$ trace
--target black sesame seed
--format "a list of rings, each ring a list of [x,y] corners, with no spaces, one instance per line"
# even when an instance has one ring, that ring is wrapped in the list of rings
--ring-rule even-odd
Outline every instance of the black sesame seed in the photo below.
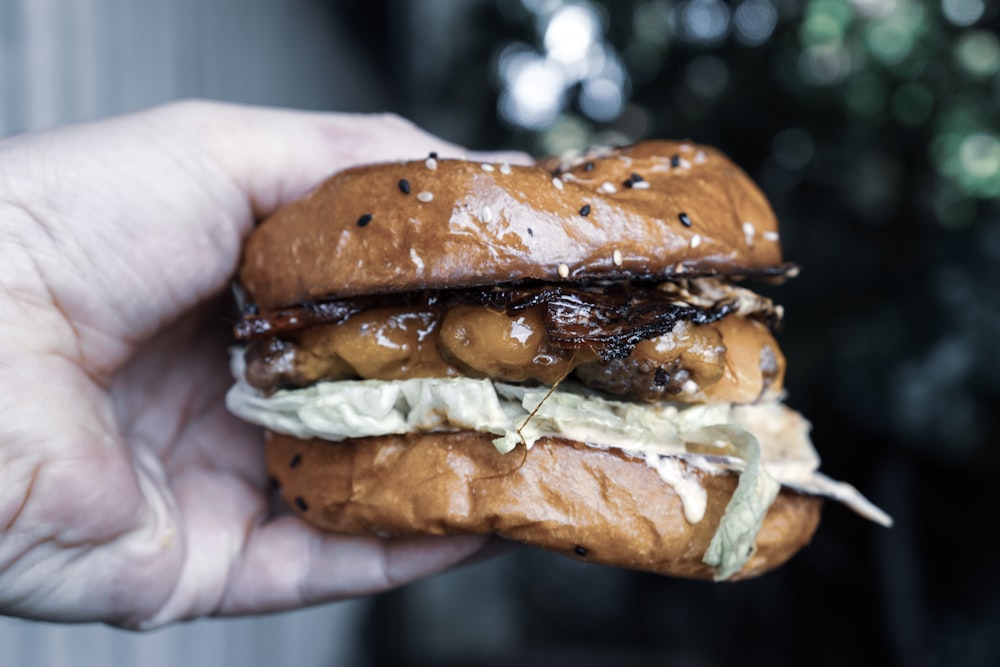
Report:
[[[688,227],[692,227],[692,221],[686,213],[682,212],[679,215],[679,220],[683,226]]]
[[[259,308],[256,303],[249,303],[245,304],[242,311],[243,315],[246,315],[250,316],[259,314]]]
[[[433,151],[429,153],[429,158],[434,159],[438,159],[438,153],[435,151]]]
[[[364,214],[358,218],[357,223],[358,227],[364,227],[368,225],[371,221],[374,215],[371,214]]]
[[[667,372],[662,367],[658,367],[654,372],[653,383],[656,386],[663,386],[667,384],[670,378]]]
[[[634,183],[639,182],[641,182],[645,180],[642,176],[638,174],[633,172],[630,176],[630,180]]]
[[[533,232],[532,228],[528,227],[527,230],[528,234],[533,237]]]
[[[297,453],[292,457],[289,466],[290,468],[294,468],[300,464],[301,460],[301,455]]]
[[[679,167],[680,165],[680,156],[675,154],[671,158],[671,166],[675,168]]]
[[[632,188],[633,186],[633,182],[630,178],[623,181],[623,186],[626,188]]]
[[[589,215],[591,211],[591,207],[589,204],[585,204],[579,211],[580,215],[585,217]]]
[[[308,511],[308,506],[306,502],[302,497],[296,496],[294,500],[295,505],[303,512]]]
[[[279,480],[275,477],[269,475],[269,487],[273,490],[280,489],[280,484]]]
[[[585,163],[583,168],[585,172],[588,172],[593,170],[595,166],[594,162],[589,162]]]
[[[587,553],[587,549],[581,546],[575,546],[574,551],[578,556],[582,557],[586,557],[588,552]]]
[[[411,189],[409,181],[405,179],[400,179],[398,182],[398,186],[400,191],[405,194],[409,194],[411,191]]]

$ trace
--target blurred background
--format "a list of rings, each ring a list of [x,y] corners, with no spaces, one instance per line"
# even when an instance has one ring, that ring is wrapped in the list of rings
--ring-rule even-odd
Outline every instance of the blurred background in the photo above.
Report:
[[[722,585],[674,580],[594,566],[526,549],[374,598],[250,620],[203,621],[139,636],[100,627],[63,628],[0,618],[0,665],[117,664],[482,665],[842,665],[1000,665],[1000,576],[996,567],[1000,452],[1000,6],[991,0],[463,0],[187,0],[172,2],[105,0],[0,0],[0,132],[6,134],[93,118],[189,96],[315,109],[397,112],[451,140],[478,148],[520,148],[538,154],[653,137],[689,138],[721,147],[763,187],[779,215],[786,256],[802,265],[801,277],[769,292],[787,307],[781,342],[789,360],[789,403],[810,418],[826,473],[853,483],[896,517],[894,529],[880,529],[830,503],[813,543],[783,569],[754,581]]]

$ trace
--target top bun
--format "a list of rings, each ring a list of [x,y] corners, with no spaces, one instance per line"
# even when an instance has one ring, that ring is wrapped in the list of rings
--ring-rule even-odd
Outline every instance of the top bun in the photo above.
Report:
[[[678,276],[756,273],[779,269],[782,261],[775,216],[763,194],[743,171],[717,150],[689,143],[653,141],[618,149],[602,149],[570,159],[546,159],[527,167],[438,158],[363,166],[336,173],[305,198],[285,206],[260,224],[247,239],[239,279],[255,303],[265,310],[326,298],[415,290],[482,286],[526,280],[559,281],[642,279],[667,279]]]

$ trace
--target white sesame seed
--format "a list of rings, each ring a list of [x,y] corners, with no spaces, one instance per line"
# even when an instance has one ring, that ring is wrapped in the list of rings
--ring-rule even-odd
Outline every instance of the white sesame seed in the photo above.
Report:
[[[565,278],[569,276],[569,269],[568,265],[564,264],[560,264],[557,270],[560,277]]]
[[[795,278],[800,274],[800,270],[798,266],[793,266],[785,271],[785,276],[788,278]]]
[[[702,244],[702,239],[701,235],[696,233],[691,237],[690,242],[690,247],[693,249],[698,247]]]
[[[617,192],[617,190],[615,186],[609,182],[606,181],[600,186],[599,191],[609,194],[613,194]]]
[[[690,144],[683,143],[679,147],[681,151],[686,152],[691,150],[692,148]]]
[[[707,160],[707,154],[703,151],[699,150],[696,154],[694,159],[694,163],[699,165],[705,163]]]
[[[765,240],[775,242],[779,240],[780,236],[778,232],[769,230],[763,232],[762,235]]]
[[[683,158],[679,160],[679,164],[680,168],[687,170],[687,169],[691,169],[693,163]]]
[[[425,161],[425,165],[428,169],[432,170],[436,170],[437,166],[437,160],[433,158],[427,158]]]
[[[650,185],[648,181],[636,181],[632,183],[632,189],[640,190],[645,189],[649,189]]]
[[[420,202],[427,203],[433,200],[433,193],[426,191],[422,191],[415,196]]]
[[[696,393],[698,389],[698,385],[694,381],[689,379],[684,382],[681,387],[681,391],[685,394],[692,394]]]
[[[552,184],[555,188],[559,190],[563,190],[564,185],[562,179],[561,181],[558,177],[554,177],[552,180]]]
[[[753,240],[756,233],[756,229],[752,222],[746,221],[742,223],[742,228],[745,238],[745,242],[749,245],[753,245]]]
[[[779,320],[784,318],[784,306],[780,305],[774,305],[774,312],[776,316]]]
[[[505,174],[505,175],[510,174],[512,170],[511,169],[510,165],[506,163],[504,163],[500,165],[499,169],[500,173]]]
[[[622,266],[623,262],[623,254],[619,249],[615,249],[613,253],[613,261],[616,266]]]
[[[489,172],[493,172],[494,170],[494,166],[490,164],[486,163],[483,163],[480,165],[482,170]]]
[[[483,206],[481,212],[481,218],[484,222],[488,223],[492,222],[493,218],[492,210],[487,206]]]

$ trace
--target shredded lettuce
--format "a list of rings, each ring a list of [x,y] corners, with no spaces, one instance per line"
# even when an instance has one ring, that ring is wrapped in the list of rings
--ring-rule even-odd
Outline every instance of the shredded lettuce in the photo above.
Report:
[[[741,570],[754,552],[756,539],[768,510],[780,490],[780,485],[761,464],[761,447],[756,437],[744,429],[728,424],[703,427],[697,432],[686,435],[690,441],[705,445],[731,446],[745,462],[746,466],[740,475],[738,483],[702,561],[716,569],[715,580],[726,580]]]
[[[847,484],[836,482],[818,473],[819,460],[808,438],[808,422],[778,402],[744,406],[729,405],[641,404],[605,399],[567,383],[550,392],[548,387],[531,388],[468,378],[426,378],[392,381],[359,380],[317,383],[306,388],[278,391],[267,397],[245,382],[243,353],[234,350],[231,364],[237,381],[225,398],[233,414],[272,430],[303,438],[316,437],[334,441],[358,437],[433,431],[473,430],[495,434],[494,446],[504,454],[523,442],[529,448],[542,437],[559,436],[600,448],[617,448],[644,461],[679,493],[689,522],[700,522],[705,510],[705,491],[688,470],[696,468],[710,472],[737,471],[740,478],[703,560],[717,569],[716,579],[727,579],[740,570],[751,557],[762,522],[781,485],[835,498],[867,517],[889,526],[892,520]]]

